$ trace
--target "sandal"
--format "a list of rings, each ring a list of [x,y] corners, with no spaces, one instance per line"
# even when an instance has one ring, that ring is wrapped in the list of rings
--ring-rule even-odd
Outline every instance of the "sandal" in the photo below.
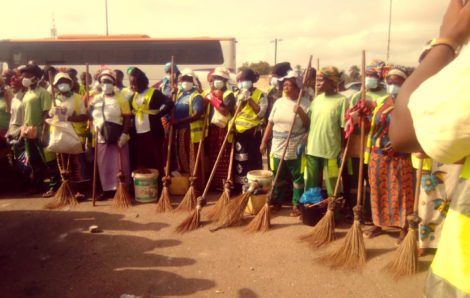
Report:
[[[54,196],[55,195],[55,191],[51,189],[49,190],[41,195],[43,196],[41,197],[45,198],[49,198]]]
[[[301,215],[301,214],[300,210],[296,207],[293,207],[293,208],[289,215],[291,217],[297,217]]]
[[[363,236],[368,239],[370,239],[379,236],[381,233],[382,235],[382,228],[377,226],[375,226],[371,228],[364,232],[363,231]]]

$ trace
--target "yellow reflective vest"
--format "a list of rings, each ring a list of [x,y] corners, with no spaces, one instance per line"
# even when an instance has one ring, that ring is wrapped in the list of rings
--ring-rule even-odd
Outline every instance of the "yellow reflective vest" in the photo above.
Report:
[[[190,132],[191,142],[194,143],[198,143],[200,142],[202,138],[203,122],[204,117],[201,118],[201,119],[190,122]],[[193,114],[193,102],[194,98],[202,95],[196,90],[190,94],[189,102],[189,115],[192,116]],[[180,91],[177,96],[177,102],[182,96],[182,92]],[[207,137],[207,130],[205,134]]]
[[[149,105],[150,107],[150,102],[152,98],[153,94],[155,90],[154,88],[148,88],[148,89],[145,95],[142,105],[139,106],[137,103],[137,98],[139,94],[139,93],[136,92],[132,100],[132,105],[135,115],[137,119],[142,120],[144,114],[152,115],[156,115],[158,111],[159,110],[150,110]]]
[[[243,133],[248,130],[252,128],[260,125],[263,119],[258,117],[257,113],[255,113],[251,106],[247,103],[244,108],[240,112],[235,120],[235,128],[237,133]],[[264,94],[262,91],[256,88],[255,88],[251,95],[251,98],[257,105]]]

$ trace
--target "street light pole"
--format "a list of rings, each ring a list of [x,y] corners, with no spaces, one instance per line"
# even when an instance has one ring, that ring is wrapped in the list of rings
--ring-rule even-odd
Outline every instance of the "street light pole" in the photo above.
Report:
[[[386,61],[388,62],[390,57],[390,51],[391,35],[391,31],[392,13],[392,0],[390,0],[389,13],[389,21],[388,36],[387,53],[386,57]]]
[[[105,8],[106,24],[106,36],[110,35],[109,34],[108,25],[108,2],[109,1],[105,0]]]
[[[273,40],[272,39],[271,43],[274,43],[275,47],[274,52],[274,65],[277,64],[277,56],[278,42],[280,42],[283,40],[281,39],[277,39],[277,38]]]

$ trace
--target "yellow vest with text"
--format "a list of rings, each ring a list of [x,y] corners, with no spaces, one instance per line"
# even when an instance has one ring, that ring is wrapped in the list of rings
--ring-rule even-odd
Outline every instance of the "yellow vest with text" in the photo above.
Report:
[[[190,122],[190,132],[191,142],[194,143],[198,143],[202,140],[203,120],[204,116],[203,118]],[[193,114],[193,102],[194,98],[202,95],[197,91],[193,91],[190,96],[189,101],[189,115],[192,116]],[[177,96],[177,102],[181,97],[183,92],[179,92]],[[207,130],[205,134],[207,137]]]
[[[235,127],[237,133],[243,133],[248,130],[261,124],[262,119],[258,117],[257,113],[255,113],[251,106],[247,103],[235,120]],[[259,102],[263,95],[263,92],[256,88],[251,95],[251,98],[255,104],[259,104]]]

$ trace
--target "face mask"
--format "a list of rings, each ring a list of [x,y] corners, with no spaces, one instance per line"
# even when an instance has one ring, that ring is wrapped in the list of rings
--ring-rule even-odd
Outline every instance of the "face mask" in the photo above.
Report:
[[[221,90],[222,89],[225,87],[225,82],[221,80],[214,80],[213,84],[215,89]]]
[[[23,78],[22,81],[22,85],[27,88],[31,86],[33,82],[31,78]]]
[[[114,85],[110,83],[103,83],[102,86],[103,92],[106,94],[112,94],[114,91]]]
[[[193,88],[194,84],[191,82],[183,82],[182,81],[181,86],[184,91],[189,91]]]
[[[378,79],[374,77],[366,77],[365,82],[366,89],[376,89],[378,86]]]
[[[242,81],[240,84],[241,89],[244,89],[249,90],[253,85],[254,84],[250,81]]]
[[[278,87],[279,83],[278,79],[274,77],[273,77],[270,82],[270,85],[273,87]]]
[[[70,85],[66,83],[62,83],[58,85],[57,88],[61,93],[66,93],[70,91],[71,89]]]
[[[401,87],[397,85],[393,84],[389,84],[391,85],[387,85],[387,93],[393,96],[396,96],[399,92]]]

